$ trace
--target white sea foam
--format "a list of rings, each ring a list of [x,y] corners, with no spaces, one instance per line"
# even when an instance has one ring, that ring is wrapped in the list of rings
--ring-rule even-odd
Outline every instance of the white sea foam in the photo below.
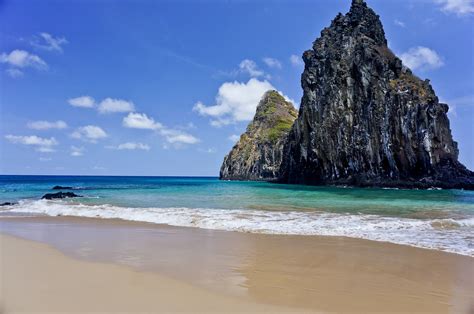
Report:
[[[460,219],[431,219],[427,220],[377,216],[377,215],[327,213],[323,212],[273,211],[240,209],[232,209],[186,208],[182,207],[166,208],[153,207],[146,208],[121,207],[109,205],[92,205],[76,204],[68,202],[39,200],[40,201],[20,201],[18,205],[4,207],[5,210],[14,213],[32,213],[36,214],[107,218],[116,218],[125,220],[149,222],[176,226],[195,227],[209,229],[274,234],[309,235],[342,236],[388,242],[456,253],[470,256],[474,256],[474,218]]]

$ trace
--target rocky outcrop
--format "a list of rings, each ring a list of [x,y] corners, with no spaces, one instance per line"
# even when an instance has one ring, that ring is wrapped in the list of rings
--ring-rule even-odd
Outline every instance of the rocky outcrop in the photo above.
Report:
[[[287,101],[276,91],[268,91],[262,98],[257,107],[255,116],[252,122],[249,124],[245,133],[241,135],[240,139],[225,158],[220,171],[220,178],[228,180],[272,180],[277,178],[282,160],[283,147],[286,142],[287,135],[297,116],[297,112],[293,105]]]
[[[52,190],[72,190],[73,188],[74,187],[66,186],[59,186],[57,185],[53,187]]]
[[[457,143],[453,140],[447,115],[448,105],[440,103],[428,80],[418,79],[388,48],[382,24],[378,16],[361,0],[353,0],[350,10],[346,15],[339,14],[314,43],[312,49],[303,53],[305,68],[300,81],[304,92],[298,118],[292,128],[285,146],[284,159],[280,176],[281,182],[308,184],[345,184],[363,186],[390,186],[413,187],[474,188],[474,175],[458,161]],[[267,149],[273,152],[279,148]]]
[[[44,195],[43,195],[41,199],[45,199],[49,200],[56,199],[70,198],[79,197],[83,197],[80,195],[78,195],[72,192],[59,192],[55,193],[48,193]]]
[[[3,202],[5,203],[1,203],[0,206],[12,206],[17,204],[18,203],[8,202]]]

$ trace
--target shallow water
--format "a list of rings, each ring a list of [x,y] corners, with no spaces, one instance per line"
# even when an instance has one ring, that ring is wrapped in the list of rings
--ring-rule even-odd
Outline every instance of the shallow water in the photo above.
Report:
[[[288,234],[344,236],[403,244],[474,256],[474,192],[458,190],[422,190],[370,189],[331,187],[317,187],[275,184],[260,182],[234,182],[220,181],[216,178],[136,177],[43,176],[0,176],[0,202],[19,202],[13,206],[2,206],[0,215],[65,215],[89,217],[116,218],[181,226],[190,226],[208,229],[277,234]],[[85,197],[65,200],[51,201],[38,200],[43,194],[54,192],[50,189],[55,185],[70,186],[74,188],[74,192]]]

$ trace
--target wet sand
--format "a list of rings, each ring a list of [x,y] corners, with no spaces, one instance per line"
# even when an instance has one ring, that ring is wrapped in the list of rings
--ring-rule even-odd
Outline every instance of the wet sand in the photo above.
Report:
[[[1,303],[5,312],[69,312],[141,312],[145,311],[224,312],[392,312],[469,313],[474,311],[474,258],[459,255],[380,242],[334,237],[264,235],[174,227],[124,221],[65,217],[38,217],[34,218],[0,218],[1,246]]]

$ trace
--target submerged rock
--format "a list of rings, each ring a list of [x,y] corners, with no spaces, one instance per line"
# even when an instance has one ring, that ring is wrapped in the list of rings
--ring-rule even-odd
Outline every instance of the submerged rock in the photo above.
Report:
[[[353,0],[350,10],[346,15],[339,14],[314,43],[312,49],[303,53],[305,68],[300,81],[304,92],[298,118],[292,128],[285,146],[284,158],[279,181],[290,183],[313,184],[345,184],[363,186],[474,188],[474,174],[458,161],[458,147],[452,136],[447,115],[448,105],[440,103],[429,81],[418,78],[388,48],[383,27],[378,15],[361,0]],[[266,147],[265,149],[274,152],[278,147]]]
[[[293,105],[287,101],[276,91],[268,91],[264,95],[257,107],[255,116],[253,120],[248,126],[246,131],[225,158],[220,170],[220,178],[228,180],[269,180],[276,179],[279,172],[282,159],[283,147],[290,129],[297,116],[297,112]]]
[[[72,192],[59,192],[55,193],[48,193],[44,195],[43,195],[41,199],[48,199],[46,200],[57,199],[70,198],[79,197],[83,197],[80,195],[78,195]]]
[[[72,190],[73,188],[74,187],[66,186],[57,186],[59,185],[55,186],[51,189],[54,190]]]
[[[3,202],[5,203],[1,203],[0,206],[10,206],[15,205],[18,203],[8,202]]]

